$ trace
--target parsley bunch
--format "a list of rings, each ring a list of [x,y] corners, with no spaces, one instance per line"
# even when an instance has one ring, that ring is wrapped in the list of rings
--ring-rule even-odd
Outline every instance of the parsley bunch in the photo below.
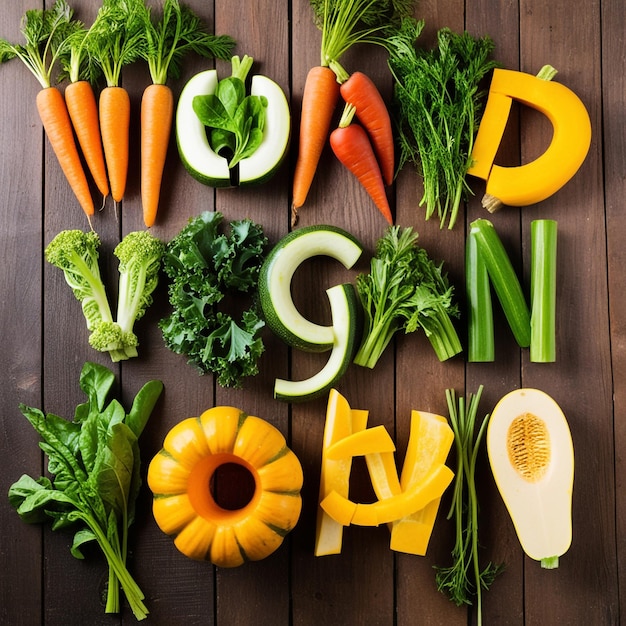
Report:
[[[258,374],[258,360],[265,348],[259,332],[264,325],[257,300],[258,277],[268,242],[260,226],[248,219],[230,222],[230,233],[220,232],[223,215],[219,212],[205,212],[191,220],[167,245],[163,263],[164,270],[170,281],[169,300],[174,310],[159,323],[167,347],[175,353],[184,354],[203,373],[215,373],[218,384],[224,387],[240,387],[244,377]],[[231,313],[221,308],[229,301],[233,302],[243,294],[252,299],[251,307],[243,311],[238,322]]]

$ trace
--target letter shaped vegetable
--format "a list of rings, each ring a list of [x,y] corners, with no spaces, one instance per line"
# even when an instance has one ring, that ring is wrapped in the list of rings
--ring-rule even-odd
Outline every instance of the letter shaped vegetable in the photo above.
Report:
[[[486,107],[476,138],[472,155],[472,164],[467,173],[487,181],[486,192],[490,196],[509,206],[525,206],[539,202],[554,194],[572,178],[584,161],[591,143],[591,125],[587,110],[577,95],[564,85],[536,76],[511,70],[495,69],[493,75]],[[515,167],[496,166],[494,162],[508,119],[513,99],[537,110],[549,119],[553,127],[553,137],[547,150],[534,161]]]

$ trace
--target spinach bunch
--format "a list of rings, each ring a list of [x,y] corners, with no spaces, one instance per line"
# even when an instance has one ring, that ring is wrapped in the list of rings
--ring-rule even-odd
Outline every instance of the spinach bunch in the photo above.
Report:
[[[115,613],[120,611],[120,583],[136,619],[146,618],[148,611],[143,601],[144,595],[127,568],[128,530],[135,518],[135,502],[141,486],[139,437],[163,389],[162,382],[155,380],[147,382],[136,395],[129,414],[115,398],[107,403],[109,392],[115,380],[114,374],[102,365],[86,362],[81,371],[80,386],[87,396],[87,401],[76,407],[74,421],[21,404],[19,409],[43,439],[39,445],[48,458],[48,470],[53,479],[43,476],[37,479],[24,475],[9,488],[9,501],[24,522],[37,523],[52,520],[52,530],[69,527],[76,528],[70,553],[77,558],[83,558],[82,545],[95,540],[106,557],[109,567],[106,612]]]
[[[246,79],[254,60],[246,55],[240,60],[237,55],[231,58],[232,74],[218,82],[215,93],[195,96],[192,104],[194,111],[200,120],[209,131],[208,136],[212,150],[217,154],[228,155],[231,170],[241,160],[252,155],[262,142],[265,123],[265,112],[268,104],[266,96],[247,95]]]
[[[167,245],[163,263],[164,271],[170,280],[169,295],[172,312],[159,323],[167,347],[175,353],[186,355],[190,363],[196,366],[202,374],[213,372],[222,387],[240,387],[244,377],[258,374],[258,360],[265,348],[260,333],[264,326],[258,301],[258,278],[268,242],[261,227],[248,219],[231,221],[229,233],[220,232],[224,214],[217,212],[205,212],[191,220]],[[239,300],[246,295],[251,301],[249,308],[244,310]]]

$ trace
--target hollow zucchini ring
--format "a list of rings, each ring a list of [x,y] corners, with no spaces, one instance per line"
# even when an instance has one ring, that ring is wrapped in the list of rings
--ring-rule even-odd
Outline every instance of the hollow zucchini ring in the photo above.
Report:
[[[204,412],[201,416],[185,419],[171,429],[165,438],[161,451],[156,454],[149,465],[147,479],[153,495],[153,514],[160,529],[174,538],[175,547],[189,558],[209,561],[220,567],[237,567],[245,562],[263,559],[275,551],[298,521],[302,505],[300,492],[303,480],[302,467],[296,455],[287,447],[285,439],[278,429],[265,420],[249,415],[234,407],[218,406]],[[227,463],[244,467],[253,479],[253,492],[248,502],[239,508],[231,510],[220,505],[214,494],[216,471]]]

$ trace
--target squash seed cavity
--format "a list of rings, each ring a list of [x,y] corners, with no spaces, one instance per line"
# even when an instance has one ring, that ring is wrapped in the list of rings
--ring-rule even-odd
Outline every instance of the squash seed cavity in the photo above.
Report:
[[[546,472],[550,461],[550,443],[548,430],[544,421],[534,414],[527,412],[520,415],[513,420],[508,430],[507,439],[507,447],[510,462],[522,478],[530,482],[535,482],[541,479]]]

